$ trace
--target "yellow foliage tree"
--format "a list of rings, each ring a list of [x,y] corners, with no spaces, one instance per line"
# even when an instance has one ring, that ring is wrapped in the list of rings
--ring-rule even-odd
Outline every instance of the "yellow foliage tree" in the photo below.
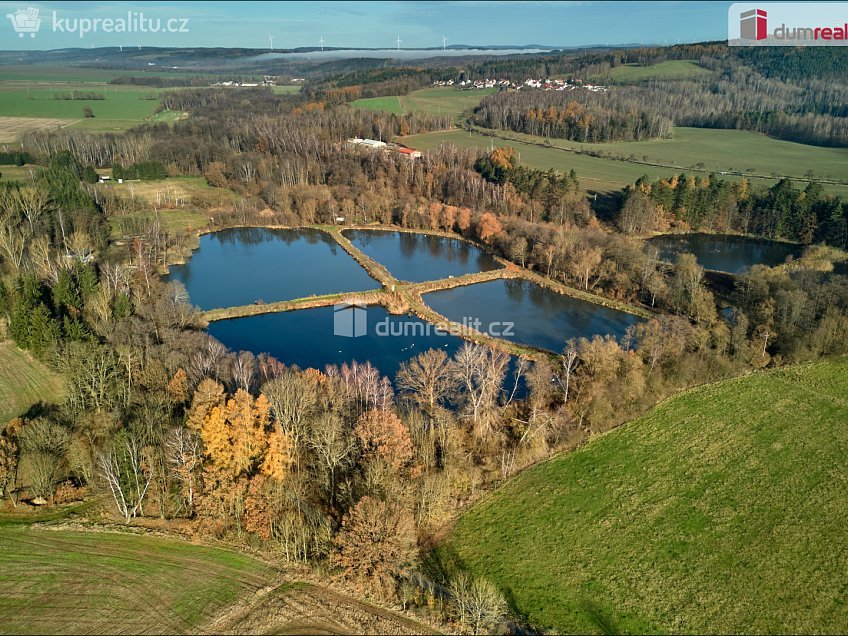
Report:
[[[292,461],[290,439],[283,431],[275,430],[270,433],[266,452],[261,468],[261,473],[276,480],[281,481],[285,480]]]
[[[203,428],[205,420],[213,408],[223,404],[225,396],[223,386],[219,383],[211,379],[207,378],[200,382],[193,396],[192,403],[187,416],[187,427],[195,431],[199,431]]]
[[[188,401],[188,379],[185,371],[180,367],[167,385],[167,391],[170,398],[175,404],[183,404]]]
[[[269,403],[262,394],[256,400],[247,392],[240,389],[225,405],[213,407],[205,419],[201,433],[207,455],[217,468],[234,476],[251,473],[259,464],[268,444],[266,429],[269,419]]]

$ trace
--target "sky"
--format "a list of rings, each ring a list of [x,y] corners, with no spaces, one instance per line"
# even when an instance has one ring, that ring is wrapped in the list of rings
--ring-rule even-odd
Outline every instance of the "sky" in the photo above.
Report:
[[[246,47],[268,49],[272,35],[274,49],[317,46],[321,37],[327,47],[395,48],[399,36],[402,48],[439,47],[447,36],[447,44],[576,46],[635,43],[657,44],[727,39],[727,10],[731,2],[629,2],[481,1],[451,2],[437,1],[395,2],[26,2],[0,2],[0,50],[28,50],[99,46]],[[93,32],[93,20],[113,20],[111,29],[118,30],[119,19],[126,21],[130,11],[137,25],[141,13],[147,26],[157,19],[163,30],[170,26],[173,32],[104,32],[102,24]],[[40,27],[34,38],[30,33],[16,33],[9,15],[31,7],[39,10]]]

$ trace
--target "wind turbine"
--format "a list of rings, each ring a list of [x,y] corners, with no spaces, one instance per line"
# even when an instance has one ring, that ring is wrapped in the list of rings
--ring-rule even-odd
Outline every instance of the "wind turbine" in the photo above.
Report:
[[[321,49],[322,52],[324,49],[324,41],[323,36],[321,36],[319,42]]]
[[[268,36],[270,44],[270,51],[273,52],[273,37],[269,32]]]
[[[443,44],[443,51],[446,50],[446,43],[447,39],[445,35],[442,36]]]
[[[399,37],[399,35],[398,34],[396,42],[397,46],[397,50],[400,50],[400,44],[402,41]]]

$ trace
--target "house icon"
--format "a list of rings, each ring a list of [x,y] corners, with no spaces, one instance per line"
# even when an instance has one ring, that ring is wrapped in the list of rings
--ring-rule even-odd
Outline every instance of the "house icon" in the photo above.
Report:
[[[21,39],[28,32],[33,39],[40,28],[41,20],[39,17],[39,9],[30,7],[28,8],[19,10],[12,14],[7,14],[6,18],[9,18],[15,31]]]
[[[344,303],[334,304],[334,325],[333,332],[334,336],[349,337],[360,337],[366,335],[367,331],[367,312],[364,304],[358,302]]]

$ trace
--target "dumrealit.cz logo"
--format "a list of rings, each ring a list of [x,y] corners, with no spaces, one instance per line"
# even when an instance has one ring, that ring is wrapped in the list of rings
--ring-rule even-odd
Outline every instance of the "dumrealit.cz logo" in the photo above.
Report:
[[[189,33],[189,19],[180,17],[152,17],[140,11],[127,11],[126,15],[111,17],[62,17],[57,11],[53,11],[51,24],[53,33],[77,34],[81,40],[89,34],[103,33],[155,34]],[[28,7],[6,15],[15,31],[21,39],[27,34],[33,39],[40,30],[42,23],[38,8]]]
[[[740,14],[740,35],[742,39],[753,40],[763,40],[767,38],[767,12],[761,9],[753,9]]]
[[[733,46],[848,46],[848,3],[798,3],[735,3],[728,9],[728,45]]]

